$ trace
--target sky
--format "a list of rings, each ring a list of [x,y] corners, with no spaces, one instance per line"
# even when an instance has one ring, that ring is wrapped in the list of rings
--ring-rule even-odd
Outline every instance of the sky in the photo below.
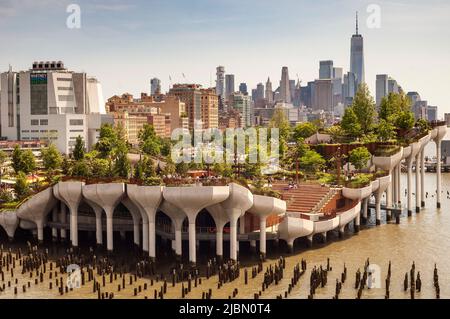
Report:
[[[334,65],[348,71],[350,60],[350,39],[355,30],[355,12],[360,11],[360,33],[364,36],[366,80],[374,96],[376,74],[388,74],[397,80],[405,91],[416,91],[431,105],[439,105],[439,113],[450,112],[448,100],[450,81],[450,3],[446,0],[419,1],[415,0],[277,0],[127,0],[0,0],[0,72],[6,71],[11,64],[14,70],[30,69],[33,61],[62,60],[70,70],[87,72],[101,81],[105,98],[127,92],[137,95],[149,91],[150,77],[161,78],[163,91],[167,91],[171,83],[188,82],[201,84],[206,87],[215,86],[215,68],[219,65],[225,66],[226,73],[235,74],[236,90],[240,82],[247,82],[250,91],[260,82],[265,83],[269,76],[275,89],[281,77],[281,67],[288,66],[291,79],[299,79],[305,83],[318,78],[319,60],[334,60]],[[71,13],[66,11],[69,4],[77,4],[80,8],[81,27],[77,29],[68,28],[66,22]],[[374,15],[370,5],[378,5],[380,16]],[[368,21],[379,21],[379,28],[374,28]]]

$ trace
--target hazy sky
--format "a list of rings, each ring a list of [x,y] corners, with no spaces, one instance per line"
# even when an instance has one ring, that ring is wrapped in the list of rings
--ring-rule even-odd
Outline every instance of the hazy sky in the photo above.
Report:
[[[156,76],[163,81],[163,91],[169,88],[169,74],[174,82],[195,82],[206,86],[215,85],[215,66],[224,65],[227,73],[236,74],[236,89],[240,82],[247,82],[250,90],[269,76],[276,87],[281,76],[281,66],[288,66],[291,78],[300,78],[304,83],[318,77],[319,60],[330,59],[345,70],[349,70],[350,38],[355,28],[355,11],[360,11],[360,31],[365,39],[366,79],[374,95],[376,74],[386,73],[395,78],[406,91],[417,91],[432,105],[439,105],[441,114],[450,111],[448,93],[450,86],[450,2],[446,0],[417,1],[413,0],[372,1],[352,0],[280,0],[276,1],[256,0],[150,0],[144,1],[70,0],[0,0],[0,71],[6,71],[10,63],[15,70],[28,69],[34,60],[63,60],[68,68],[95,76],[102,82],[105,98],[125,92],[136,94],[149,91],[149,79]],[[81,6],[81,29],[68,29],[66,8],[71,2]],[[381,7],[381,29],[368,28],[366,21],[369,16],[367,6],[375,3]]]

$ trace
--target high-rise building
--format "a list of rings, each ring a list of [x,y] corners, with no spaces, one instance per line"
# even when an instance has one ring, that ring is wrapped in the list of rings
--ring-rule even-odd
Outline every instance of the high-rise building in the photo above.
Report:
[[[363,37],[359,33],[358,16],[358,12],[356,15],[356,34],[353,35],[351,39],[351,49],[350,68],[350,72],[354,74],[356,78],[356,89],[358,89],[359,85],[365,82],[365,77],[364,54],[364,41]]]
[[[244,93],[242,94],[248,95],[248,91],[247,84],[245,83],[240,83],[239,88],[239,92]]]
[[[170,95],[178,97],[180,101],[185,103],[187,116],[189,120],[189,129],[199,128],[198,127],[202,120],[202,97],[201,86],[197,84],[174,84],[172,88],[170,89],[169,94]]]
[[[401,92],[401,88],[398,84],[396,80],[392,78],[389,78],[388,81],[388,93],[395,93],[397,94]]]
[[[331,79],[320,79],[315,81],[314,88],[314,92],[312,104],[313,109],[316,110],[333,111],[333,84]]]
[[[265,92],[264,87],[265,86],[261,83],[258,83],[256,89],[255,99],[254,101],[256,102],[264,99]]]
[[[330,79],[334,78],[334,73],[333,62],[332,60],[328,60],[326,61],[320,61],[319,78],[320,79]]]
[[[411,102],[411,105],[414,106],[417,102],[421,101],[421,97],[418,92],[408,92],[407,94],[407,98],[408,96]]]
[[[237,111],[241,114],[243,125],[243,126],[247,127],[252,126],[252,114],[251,101],[250,97],[239,92],[235,92],[230,95],[230,105],[232,109]]]
[[[384,74],[381,74],[376,76],[376,104],[378,108],[381,104],[382,99],[388,95],[389,94],[388,87],[388,83],[389,79],[388,75]]]
[[[450,126],[450,113],[445,113],[444,115],[444,119],[446,123],[447,126]]]
[[[231,94],[235,92],[235,76],[232,74],[227,74],[225,77],[226,88],[225,89],[225,98],[228,102]]]
[[[298,80],[294,90],[293,98],[292,103],[295,107],[300,107],[302,103],[300,102],[302,101],[301,98],[302,98],[301,93],[301,85],[299,80]]]
[[[334,67],[333,70],[333,105],[337,107],[338,104],[343,102],[343,68]]]
[[[282,70],[282,74],[280,84],[280,98],[283,102],[287,103],[291,103],[291,99],[290,86],[289,80],[288,67],[283,67]]]
[[[272,88],[272,84],[270,80],[270,78],[269,77],[266,83],[265,96],[265,98],[268,104],[272,104],[274,99],[273,98],[274,96]]]
[[[154,78],[150,80],[150,94],[153,95],[160,94],[161,92],[161,83],[160,79],[156,78]]]
[[[349,72],[344,76],[343,91],[344,103],[345,105],[349,105],[352,103],[353,99],[355,96],[357,88],[357,83],[355,74],[351,72]]]
[[[32,68],[26,71],[15,72],[11,69],[7,72],[0,74],[1,135],[4,139],[19,141],[31,141],[36,140],[53,142],[62,153],[69,155],[75,145],[75,141],[78,136],[83,137],[88,151],[97,141],[100,127],[103,122],[113,123],[112,117],[106,114],[101,85],[97,79],[90,77],[85,73],[79,73],[67,70],[61,61],[55,62],[34,62]]]
[[[216,93],[218,96],[223,98],[224,97],[225,89],[225,68],[222,66],[218,66],[216,69]]]
[[[208,88],[210,89],[201,89],[201,107],[202,117],[203,129],[218,128],[218,111],[219,101],[214,89]]]

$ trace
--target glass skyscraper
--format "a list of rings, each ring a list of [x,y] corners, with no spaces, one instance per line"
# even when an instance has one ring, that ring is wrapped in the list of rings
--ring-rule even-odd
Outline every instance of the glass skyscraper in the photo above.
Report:
[[[350,70],[351,73],[355,74],[357,87],[358,88],[360,84],[365,82],[365,78],[364,55],[364,41],[363,36],[359,34],[358,23],[358,12],[356,18],[356,34],[353,35],[351,39],[351,47]]]

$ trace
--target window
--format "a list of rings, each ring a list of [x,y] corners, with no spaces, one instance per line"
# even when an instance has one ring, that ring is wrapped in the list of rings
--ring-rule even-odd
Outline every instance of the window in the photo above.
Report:
[[[60,101],[74,101],[74,96],[72,95],[58,95],[59,102]]]
[[[70,126],[83,126],[84,124],[84,123],[83,119],[71,119],[69,122]]]
[[[40,125],[43,126],[47,126],[48,124],[48,119],[41,119],[40,121]]]
[[[39,120],[35,119],[32,119],[31,122],[31,126],[38,126],[39,124]]]
[[[82,133],[85,131],[83,130],[70,130],[70,133]]]
[[[73,88],[71,87],[58,87],[58,90],[63,91],[73,91]]]
[[[70,81],[71,83],[72,79],[73,78],[57,78],[57,81]]]
[[[29,133],[31,131],[27,130],[22,130],[22,133]]]
[[[39,133],[39,130],[31,130],[31,133]]]

